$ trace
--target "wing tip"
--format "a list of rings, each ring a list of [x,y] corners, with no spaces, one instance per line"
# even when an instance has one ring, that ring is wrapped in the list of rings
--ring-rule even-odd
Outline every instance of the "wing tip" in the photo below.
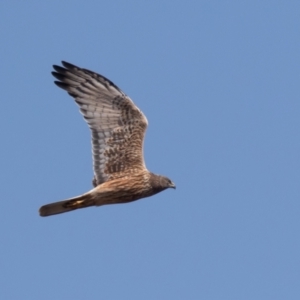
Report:
[[[75,65],[72,64],[65,61],[61,61],[62,64],[65,68],[70,70],[71,69],[81,69]]]
[[[67,90],[69,86],[69,85],[63,82],[59,81],[54,81],[55,84],[59,87],[65,90]]]

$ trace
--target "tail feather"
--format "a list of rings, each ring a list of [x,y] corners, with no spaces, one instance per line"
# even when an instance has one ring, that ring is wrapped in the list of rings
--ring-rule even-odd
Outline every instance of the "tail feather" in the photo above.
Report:
[[[58,214],[67,212],[75,210],[79,208],[83,208],[96,205],[95,204],[95,202],[89,194],[85,194],[80,196],[61,201],[52,203],[42,206],[39,210],[40,216],[44,216],[42,217]]]

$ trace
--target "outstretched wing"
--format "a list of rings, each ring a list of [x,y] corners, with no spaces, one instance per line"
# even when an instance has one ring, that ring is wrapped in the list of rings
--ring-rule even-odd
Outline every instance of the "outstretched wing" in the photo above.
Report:
[[[80,68],[66,62],[62,62],[63,67],[53,65],[55,72],[51,73],[60,81],[55,81],[56,85],[67,91],[74,98],[80,109],[92,132],[92,149],[93,155],[94,177],[93,184],[96,186],[106,181],[117,178],[124,177],[132,173],[139,172],[146,169],[143,156],[143,142],[145,133],[147,126],[147,120],[143,113],[137,108],[131,99],[122,92],[119,88],[106,78],[98,74],[88,70]]]

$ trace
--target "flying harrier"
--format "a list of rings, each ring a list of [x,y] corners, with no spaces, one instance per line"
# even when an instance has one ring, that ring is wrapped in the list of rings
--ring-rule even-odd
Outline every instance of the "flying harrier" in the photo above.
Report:
[[[105,77],[91,71],[76,66],[66,62],[62,62],[63,67],[54,65],[53,76],[59,80],[54,83],[66,91],[74,98],[91,130],[92,138],[93,166],[94,170],[93,189],[82,195],[62,201],[49,204],[42,206],[39,211],[41,216],[49,216],[91,206],[99,206],[109,204],[126,203],[154,195],[168,188],[175,188],[175,184],[167,177],[151,173],[146,168],[143,155],[143,142],[148,122],[144,115],[128,96],[121,91],[117,86]]]

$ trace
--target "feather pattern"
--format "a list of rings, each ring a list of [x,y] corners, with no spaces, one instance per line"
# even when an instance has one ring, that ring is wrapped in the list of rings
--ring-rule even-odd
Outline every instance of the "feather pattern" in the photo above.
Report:
[[[58,86],[65,90],[74,98],[91,130],[92,138],[92,146],[94,177],[93,184],[96,186],[109,180],[131,175],[133,173],[138,173],[146,170],[143,154],[143,144],[145,133],[148,123],[145,116],[129,97],[124,94],[118,87],[105,77],[86,69],[80,68],[66,62],[62,62],[64,68],[59,66],[53,65],[55,72],[51,73],[60,81],[54,81]]]

